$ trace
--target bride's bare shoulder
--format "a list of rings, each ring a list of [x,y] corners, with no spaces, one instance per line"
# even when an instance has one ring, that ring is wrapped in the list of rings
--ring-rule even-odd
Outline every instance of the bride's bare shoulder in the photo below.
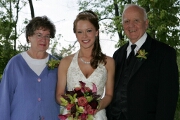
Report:
[[[114,62],[114,59],[112,57],[108,56],[106,56],[107,60],[106,58],[107,62]]]
[[[60,64],[60,66],[69,66],[74,56],[74,54],[72,54],[70,55],[65,57],[61,59]]]
[[[114,66],[115,63],[113,58],[109,56],[106,56],[106,62],[107,60],[106,67],[111,66],[109,67]]]

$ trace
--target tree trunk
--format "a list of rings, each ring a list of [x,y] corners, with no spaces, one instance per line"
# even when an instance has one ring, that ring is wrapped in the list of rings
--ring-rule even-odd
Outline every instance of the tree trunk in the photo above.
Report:
[[[32,0],[28,0],[29,2],[30,9],[31,13],[31,18],[34,18],[35,16],[34,9],[33,5]]]
[[[114,7],[115,13],[115,17],[118,18],[120,17],[118,3],[117,5],[117,0],[114,0]],[[118,34],[119,40],[124,40],[123,36],[121,30],[120,32],[118,28],[120,27],[118,26],[116,26],[117,30],[118,30]],[[120,22],[120,19],[117,20]]]

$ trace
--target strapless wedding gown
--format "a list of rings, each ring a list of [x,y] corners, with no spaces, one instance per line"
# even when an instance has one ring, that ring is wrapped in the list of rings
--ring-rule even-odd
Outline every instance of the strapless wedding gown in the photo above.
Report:
[[[80,86],[79,85],[79,81],[82,81],[87,84],[85,85],[88,86],[91,90],[92,88],[92,83],[94,83],[97,87],[97,93],[99,96],[100,94],[102,98],[104,94],[105,85],[107,78],[107,71],[104,65],[103,64],[99,64],[98,66],[91,75],[87,78],[86,78],[80,69],[79,65],[78,64],[78,56],[79,50],[74,56],[70,65],[67,72],[67,90],[70,91],[74,89],[74,87]],[[96,113],[95,118],[94,116],[94,120],[107,120],[105,109],[103,109]]]

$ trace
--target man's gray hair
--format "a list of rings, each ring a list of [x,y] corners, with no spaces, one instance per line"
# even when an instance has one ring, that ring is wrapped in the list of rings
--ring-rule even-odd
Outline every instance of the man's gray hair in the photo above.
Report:
[[[122,15],[122,24],[123,22],[123,16],[126,9],[130,7],[135,6],[142,10],[144,13],[144,20],[147,20],[147,15],[146,10],[142,7],[135,4],[128,4],[126,5],[125,5]]]

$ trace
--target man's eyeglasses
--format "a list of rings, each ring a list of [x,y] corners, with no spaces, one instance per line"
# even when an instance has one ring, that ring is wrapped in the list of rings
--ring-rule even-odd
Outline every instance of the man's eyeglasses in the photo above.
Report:
[[[35,33],[35,35],[37,38],[38,39],[43,39],[43,38],[47,40],[50,40],[50,35],[43,36],[43,35],[39,33]]]

